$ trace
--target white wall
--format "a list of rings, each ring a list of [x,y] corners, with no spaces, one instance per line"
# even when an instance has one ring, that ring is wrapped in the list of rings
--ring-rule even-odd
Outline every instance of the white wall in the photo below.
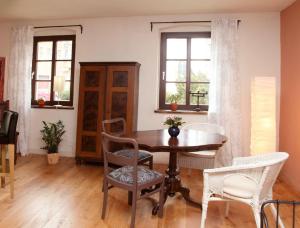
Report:
[[[271,76],[279,78],[280,74],[280,18],[279,13],[259,13],[255,14],[231,14],[223,15],[212,14],[169,16],[141,17],[106,18],[76,20],[36,21],[26,23],[37,26],[48,25],[82,24],[84,28],[82,35],[77,30],[76,45],[76,49],[74,110],[57,110],[31,109],[31,124],[30,153],[41,153],[40,146],[42,145],[39,132],[42,120],[53,121],[60,119],[65,123],[67,132],[61,147],[62,154],[66,156],[74,156],[75,152],[77,111],[77,104],[79,81],[79,61],[136,61],[141,63],[140,76],[139,104],[138,119],[138,129],[142,130],[163,128],[162,123],[167,115],[154,113],[154,110],[158,107],[159,51],[160,40],[159,31],[162,30],[175,29],[194,30],[198,28],[195,24],[182,28],[169,28],[171,25],[164,25],[156,26],[151,33],[149,21],[199,20],[208,20],[219,17],[227,17],[241,19],[239,30],[240,41],[239,46],[239,61],[240,75],[242,79],[243,103],[243,115],[245,118],[243,129],[244,138],[249,138],[250,132],[249,114],[250,112],[250,82],[252,77],[257,76]],[[8,56],[9,25],[0,23],[0,56]],[[204,122],[208,119],[203,115],[182,115],[185,121],[190,122]],[[249,139],[245,140],[245,153],[249,152]],[[199,29],[203,30],[203,26],[199,25]],[[163,161],[162,156],[158,160]]]

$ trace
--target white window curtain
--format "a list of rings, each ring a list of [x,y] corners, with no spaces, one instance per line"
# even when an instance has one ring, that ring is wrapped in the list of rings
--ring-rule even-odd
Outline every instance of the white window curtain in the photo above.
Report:
[[[10,109],[14,111],[18,112],[19,116],[18,123],[18,129],[19,133],[18,142],[18,148],[22,155],[28,154],[28,148],[30,129],[30,117],[31,95],[31,70],[32,62],[33,40],[33,26],[23,26],[21,27],[16,27],[12,28],[11,37],[10,50],[10,54],[8,66],[7,98],[9,99],[10,103]]]
[[[232,157],[238,156],[242,153],[241,132],[241,110],[240,81],[238,71],[237,57],[238,25],[238,21],[231,19],[217,19],[212,21],[212,73],[210,82],[209,99],[209,111],[208,118],[209,122],[222,126],[228,139],[223,149],[217,156],[217,163],[223,165],[228,165],[231,163]]]

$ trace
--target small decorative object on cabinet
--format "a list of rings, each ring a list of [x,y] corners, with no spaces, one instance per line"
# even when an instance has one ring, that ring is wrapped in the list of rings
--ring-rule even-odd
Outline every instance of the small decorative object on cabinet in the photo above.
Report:
[[[126,119],[126,130],[125,134],[130,134],[131,132],[136,130],[137,124],[138,96],[138,77],[140,64],[136,62],[80,62],[80,81],[79,90],[78,113],[77,131],[76,154],[76,158],[77,162],[86,161],[99,162],[103,163],[103,154],[101,144],[102,121],[106,119],[111,119],[120,117]],[[118,129],[110,129],[113,131],[118,131]],[[117,128],[120,126],[116,125],[115,127]]]
[[[170,104],[170,109],[173,111],[177,111],[177,107],[178,107],[177,103],[179,99],[179,94],[174,94],[170,96],[171,103]]]
[[[48,164],[57,164],[57,163],[59,159],[58,147],[61,141],[62,141],[62,137],[65,133],[64,126],[61,120],[60,120],[56,123],[48,123],[44,121],[42,121],[43,125],[44,125],[42,130],[41,131],[42,135],[42,139],[45,143],[47,145],[41,148],[47,150],[48,154]]]
[[[180,126],[186,122],[183,122],[181,117],[173,116],[175,117],[168,117],[164,123],[164,125],[168,125],[169,127],[168,132],[171,137],[177,137],[179,135],[180,131],[179,126]]]

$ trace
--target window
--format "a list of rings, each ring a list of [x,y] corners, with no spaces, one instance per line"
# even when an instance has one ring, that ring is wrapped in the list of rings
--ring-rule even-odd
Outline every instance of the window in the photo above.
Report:
[[[37,104],[37,100],[41,98],[45,99],[47,105],[51,105],[60,104],[66,106],[73,106],[73,95],[74,73],[75,45],[75,35],[65,35],[63,36],[42,36],[34,37],[32,72],[32,105]],[[57,76],[64,76],[65,81],[64,86],[64,91],[59,94],[54,91],[54,77]]]
[[[161,109],[170,109],[171,95],[178,95],[178,109],[185,110],[199,110],[208,111],[208,105],[209,77],[211,69],[211,32],[193,32],[187,33],[178,32],[174,33],[161,33],[161,49],[160,84],[159,107]]]

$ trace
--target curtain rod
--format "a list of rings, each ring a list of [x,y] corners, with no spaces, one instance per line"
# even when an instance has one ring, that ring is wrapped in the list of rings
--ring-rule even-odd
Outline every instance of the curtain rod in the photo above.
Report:
[[[64,26],[59,25],[57,26],[42,26],[34,27],[34,29],[45,28],[54,28],[69,27],[80,27],[81,35],[83,32],[83,26],[81,25],[62,25]]]
[[[158,24],[170,24],[185,23],[210,23],[213,21],[209,20],[204,20],[200,21],[174,21],[168,22],[164,21],[154,22],[150,22],[151,29],[151,33],[153,30],[153,25]],[[241,21],[242,20],[237,20],[238,26],[239,24]]]

